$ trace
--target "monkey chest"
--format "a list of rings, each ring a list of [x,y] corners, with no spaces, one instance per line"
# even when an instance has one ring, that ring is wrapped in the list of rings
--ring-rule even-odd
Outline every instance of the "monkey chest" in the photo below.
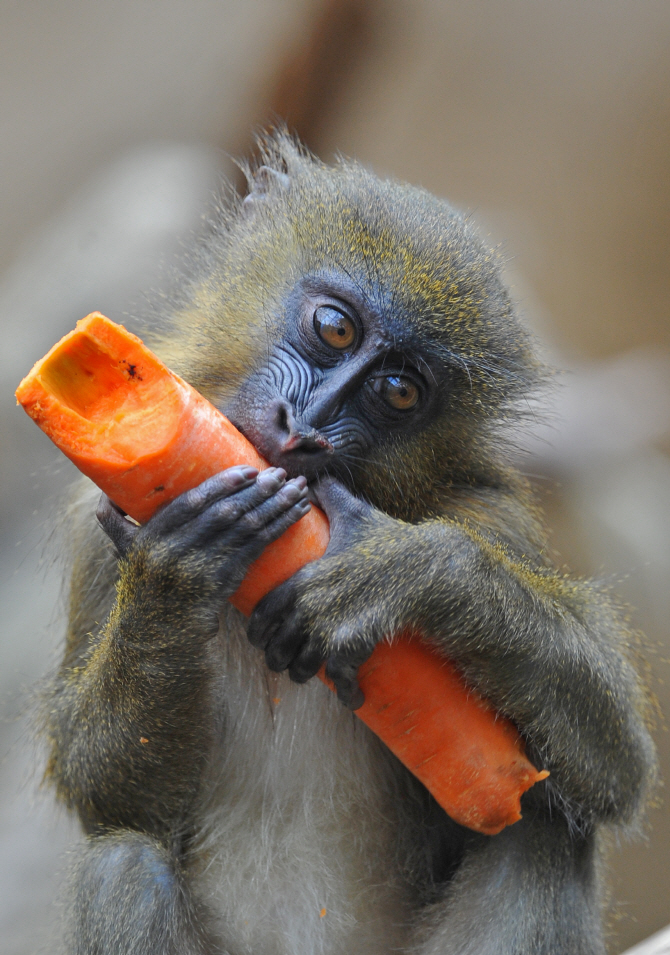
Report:
[[[267,671],[239,632],[222,646],[220,691],[221,725],[207,780],[207,800],[202,810],[193,857],[196,895],[209,907],[229,955],[326,955],[356,951],[359,955],[381,955],[405,943],[411,898],[397,868],[398,825],[390,766],[376,738],[317,680],[300,687]]]

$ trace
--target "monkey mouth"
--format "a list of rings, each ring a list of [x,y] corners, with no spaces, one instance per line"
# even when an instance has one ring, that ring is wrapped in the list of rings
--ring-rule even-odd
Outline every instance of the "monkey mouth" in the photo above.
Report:
[[[263,427],[264,422],[242,422],[231,419],[232,423],[248,439],[271,466],[283,468],[291,478],[301,476],[307,477],[308,482],[313,482],[329,471],[333,463],[335,448],[331,441],[315,429],[301,430],[292,427],[289,431]]]
[[[314,481],[325,473],[332,464],[335,451],[333,444],[324,436],[314,429],[308,431],[293,430],[286,436],[277,441],[275,434],[271,437],[269,443],[271,447],[268,458],[272,463],[285,469],[289,477],[305,476],[310,483]]]
[[[290,477],[305,476],[309,482],[316,480],[332,469],[334,449],[330,444],[324,448],[317,447],[310,445],[305,446],[297,445],[288,449],[265,450],[261,452],[269,460],[272,465],[283,468]]]

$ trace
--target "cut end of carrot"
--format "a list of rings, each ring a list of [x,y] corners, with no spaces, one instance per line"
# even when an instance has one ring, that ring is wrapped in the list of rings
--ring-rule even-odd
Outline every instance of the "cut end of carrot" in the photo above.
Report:
[[[416,634],[407,632],[394,638],[392,643],[379,643],[370,658],[359,668],[358,680],[366,700],[356,714],[389,748],[428,789],[452,819],[462,825],[487,835],[494,835],[521,819],[521,795],[549,775],[546,770],[538,771],[526,757],[522,741],[515,726],[503,717],[494,718],[491,706],[464,684],[459,673]],[[335,689],[322,667],[318,675],[330,688]]]
[[[109,466],[135,464],[139,452],[144,455],[167,444],[174,429],[181,398],[178,379],[134,336],[99,313],[93,313],[77,323],[75,330],[62,338],[22,381],[16,393],[17,400],[38,424],[79,467],[81,460],[104,460]]]
[[[16,391],[17,400],[54,443],[123,510],[138,521],[146,521],[162,505],[220,471],[235,464],[248,464],[261,468],[268,465],[222,413],[164,365],[136,336],[96,311],[77,323],[76,328],[62,339],[33,368]],[[328,522],[323,513],[314,508],[295,526],[290,529],[284,541],[276,541],[260,559],[260,573],[245,581],[239,602],[247,615],[262,596],[308,561],[322,555],[328,543]]]

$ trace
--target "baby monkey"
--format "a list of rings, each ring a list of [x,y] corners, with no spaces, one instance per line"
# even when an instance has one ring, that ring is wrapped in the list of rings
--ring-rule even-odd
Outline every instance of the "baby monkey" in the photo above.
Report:
[[[72,955],[509,955],[601,955],[604,951],[598,869],[603,832],[637,822],[656,772],[644,691],[630,661],[632,637],[614,603],[595,584],[567,578],[548,565],[539,518],[524,479],[506,463],[505,430],[543,374],[501,279],[499,262],[451,207],[422,190],[378,178],[351,161],[324,166],[282,133],[265,140],[259,167],[249,172],[250,194],[218,211],[209,238],[193,254],[190,273],[152,343],[165,361],[219,407],[272,465],[266,470],[232,467],[178,498],[138,529],[105,497],[97,506],[85,495],[77,524],[66,652],[45,707],[50,754],[48,773],[60,798],[80,815],[87,836],[72,875],[68,944]],[[489,838],[458,826],[353,713],[363,700],[356,674],[377,643],[409,627],[426,635],[472,686],[518,726],[532,760],[552,775],[524,796],[522,821]],[[248,621],[227,601],[261,550],[308,510],[318,500],[331,522],[328,552],[266,596]],[[313,677],[324,662],[338,697]]]

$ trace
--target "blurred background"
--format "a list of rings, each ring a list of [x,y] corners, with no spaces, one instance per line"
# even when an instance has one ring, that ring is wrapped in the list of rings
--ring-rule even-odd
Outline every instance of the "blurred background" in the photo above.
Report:
[[[670,606],[670,10],[667,0],[341,0],[31,0],[0,3],[0,394],[0,580],[2,663],[0,674],[0,950],[12,955],[52,950],[58,933],[58,892],[76,829],[39,786],[41,766],[30,732],[31,687],[57,660],[62,631],[58,576],[43,546],[72,470],[14,403],[13,390],[32,364],[81,317],[95,308],[134,329],[147,296],[167,286],[183,245],[203,227],[207,206],[223,175],[242,185],[231,156],[250,155],[257,126],[282,117],[326,161],[339,152],[446,197],[471,216],[489,242],[502,248],[515,298],[551,362],[561,370],[554,391],[539,404],[537,425],[517,438],[520,466],[531,476],[546,507],[558,564],[611,581],[631,606],[634,623],[646,632],[652,686],[666,715],[670,710],[668,655]],[[611,953],[621,952],[670,923],[670,806],[667,798],[651,812],[646,839],[617,847],[611,855]],[[662,719],[656,732],[665,778],[670,780],[670,740]]]

